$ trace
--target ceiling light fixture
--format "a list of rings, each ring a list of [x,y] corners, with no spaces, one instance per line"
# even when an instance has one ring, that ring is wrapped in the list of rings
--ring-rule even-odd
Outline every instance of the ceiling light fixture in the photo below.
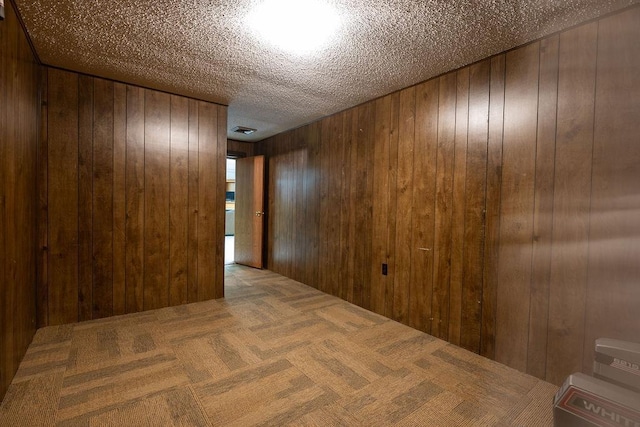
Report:
[[[252,134],[258,130],[256,129],[250,128],[242,126],[237,126],[233,128],[232,127],[232,132],[239,133],[246,135],[248,135]]]
[[[330,40],[340,25],[340,17],[335,9],[324,1],[318,0],[264,0],[248,15],[248,22],[251,28],[261,37],[270,43],[284,50],[297,54],[306,54],[317,50]]]

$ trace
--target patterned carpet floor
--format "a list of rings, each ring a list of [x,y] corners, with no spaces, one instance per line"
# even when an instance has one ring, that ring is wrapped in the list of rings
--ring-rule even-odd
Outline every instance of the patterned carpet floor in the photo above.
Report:
[[[0,407],[0,426],[340,426],[409,426],[552,425],[552,398],[557,388],[549,384],[271,272],[232,265],[226,267],[226,299],[217,300],[38,330],[36,335]]]

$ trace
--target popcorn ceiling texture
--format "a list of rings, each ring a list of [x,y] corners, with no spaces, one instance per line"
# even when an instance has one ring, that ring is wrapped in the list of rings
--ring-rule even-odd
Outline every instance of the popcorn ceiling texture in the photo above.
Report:
[[[307,56],[290,55],[259,40],[245,23],[245,18],[259,0],[129,0],[113,1],[59,0],[15,0],[39,55],[45,64],[192,97],[229,105],[228,129],[241,125],[260,129],[250,137],[232,133],[234,139],[256,141],[402,88],[635,3],[639,0],[330,0],[344,19],[341,31],[325,49]]]

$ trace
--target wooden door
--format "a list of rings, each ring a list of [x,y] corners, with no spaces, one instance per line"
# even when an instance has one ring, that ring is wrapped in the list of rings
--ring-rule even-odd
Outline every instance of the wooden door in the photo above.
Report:
[[[236,263],[262,269],[262,247],[264,227],[264,212],[263,197],[264,175],[264,156],[256,156],[236,160],[236,190],[235,235],[234,254]]]

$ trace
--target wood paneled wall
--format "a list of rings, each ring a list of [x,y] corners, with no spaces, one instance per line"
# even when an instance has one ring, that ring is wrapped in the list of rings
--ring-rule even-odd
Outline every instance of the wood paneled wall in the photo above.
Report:
[[[74,73],[49,68],[43,87],[46,101],[46,134],[41,138],[42,152],[48,155],[39,168],[44,171],[41,189],[42,229],[40,234],[43,271],[38,284],[38,319],[41,326],[74,322],[222,297],[223,291],[224,212],[226,156],[226,107]]]
[[[40,67],[30,48],[27,38],[17,19],[12,2],[5,2],[5,20],[0,23],[0,397],[1,401],[36,330],[35,295],[36,271],[36,230],[37,204],[36,199],[39,98],[38,88]]]
[[[247,142],[228,139],[227,142],[227,152],[229,156],[243,155],[247,157],[250,157],[254,155],[254,149],[256,144],[254,143]]]
[[[637,341],[640,334],[640,145],[640,10],[639,6],[491,58],[260,142],[259,151],[269,156],[268,268],[478,353],[557,384],[573,371],[591,371],[594,340],[602,336]],[[381,275],[382,263],[388,264],[388,275]]]

